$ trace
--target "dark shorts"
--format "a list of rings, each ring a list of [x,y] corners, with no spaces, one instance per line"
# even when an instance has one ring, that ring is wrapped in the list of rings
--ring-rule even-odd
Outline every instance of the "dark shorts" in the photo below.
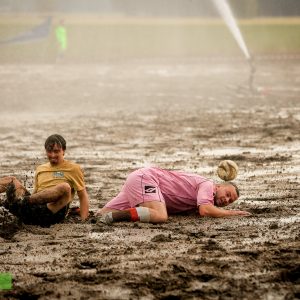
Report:
[[[69,209],[69,205],[66,206],[54,214],[53,212],[48,209],[47,204],[27,204],[22,206],[20,210],[20,214],[19,218],[21,219],[24,224],[37,225],[39,225],[43,227],[48,227],[54,224],[59,223],[63,221],[67,215]]]

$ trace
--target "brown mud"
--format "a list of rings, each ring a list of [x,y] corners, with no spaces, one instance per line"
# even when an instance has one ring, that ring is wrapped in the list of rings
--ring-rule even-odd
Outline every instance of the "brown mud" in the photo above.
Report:
[[[109,226],[96,224],[92,216],[87,222],[81,223],[76,216],[71,216],[63,223],[47,228],[24,225],[8,236],[2,235],[0,246],[0,271],[13,274],[13,290],[0,291],[0,298],[11,299],[274,299],[300,299],[299,187],[300,159],[300,109],[299,100],[300,62],[296,60],[283,60],[269,61],[265,58],[256,62],[257,71],[254,82],[255,92],[250,92],[247,85],[249,69],[243,61],[202,60],[162,61],[136,61],[89,65],[8,65],[0,67],[1,102],[0,149],[1,175],[16,175],[31,191],[35,165],[44,161],[43,144],[46,137],[53,133],[61,133],[68,140],[66,158],[78,162],[84,168],[91,205],[92,215],[118,192],[127,175],[136,168],[153,165],[198,173],[218,181],[216,167],[221,159],[232,159],[240,166],[236,182],[241,190],[241,198],[230,208],[251,211],[253,216],[221,219],[199,218],[196,214],[171,216],[166,224],[119,223]]]

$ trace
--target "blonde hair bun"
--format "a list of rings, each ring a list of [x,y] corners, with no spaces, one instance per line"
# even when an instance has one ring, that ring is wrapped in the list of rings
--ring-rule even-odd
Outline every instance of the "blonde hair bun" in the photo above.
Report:
[[[217,173],[219,177],[220,178],[225,181],[230,181],[236,178],[236,177],[238,173],[238,167],[236,163],[234,161],[230,160],[224,160],[220,162],[217,169]]]

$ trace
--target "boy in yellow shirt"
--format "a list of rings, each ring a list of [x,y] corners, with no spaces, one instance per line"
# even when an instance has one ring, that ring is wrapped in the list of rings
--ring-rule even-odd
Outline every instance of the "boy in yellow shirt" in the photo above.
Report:
[[[80,214],[82,221],[88,217],[89,207],[89,198],[85,186],[83,173],[79,165],[70,161],[65,160],[64,156],[66,148],[66,141],[61,135],[55,134],[48,137],[45,142],[45,149],[49,162],[41,165],[36,168],[34,190],[31,195],[14,176],[10,176],[4,177],[0,179],[0,192],[6,192],[7,198],[4,205],[9,211],[21,219],[23,223],[47,226],[63,221],[68,213],[69,205],[73,199],[76,191],[79,198],[80,204]]]

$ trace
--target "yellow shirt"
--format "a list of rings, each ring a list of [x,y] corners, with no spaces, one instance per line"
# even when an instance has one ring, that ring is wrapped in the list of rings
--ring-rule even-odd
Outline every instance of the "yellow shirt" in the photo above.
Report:
[[[64,162],[57,166],[51,166],[50,162],[41,165],[36,168],[35,177],[35,182],[34,193],[38,192],[51,187],[55,186],[60,183],[65,182],[69,183],[71,187],[72,191],[72,198],[74,197],[75,191],[82,191],[85,187],[84,176],[82,171],[79,165],[70,161],[64,160]]]

